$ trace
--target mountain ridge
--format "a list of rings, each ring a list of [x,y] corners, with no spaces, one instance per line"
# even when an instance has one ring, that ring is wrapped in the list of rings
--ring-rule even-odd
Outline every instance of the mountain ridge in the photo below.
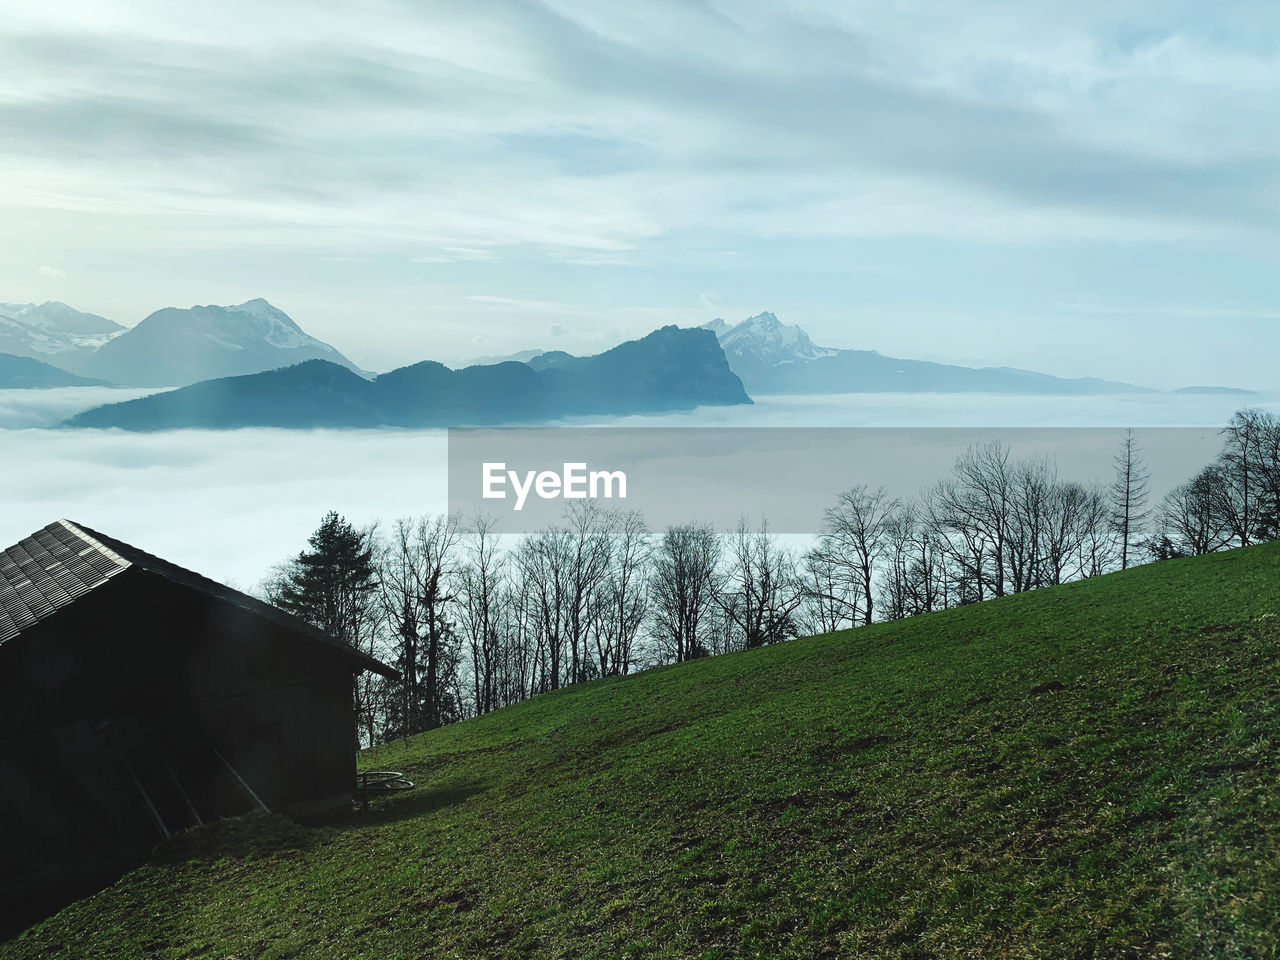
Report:
[[[834,394],[884,392],[952,392],[1060,394],[1065,395],[1157,392],[1150,388],[1092,377],[1067,378],[1011,367],[972,367],[891,357],[872,350],[827,348],[816,345],[798,325],[783,324],[773,313],[766,311],[731,326],[719,318],[703,326],[717,335],[731,367],[751,394]]]
[[[62,369],[29,357],[5,353],[0,353],[0,389],[43,389],[72,386],[111,386],[106,382],[78,376]]]
[[[234,306],[199,305],[184,309],[167,307],[153,312],[135,326],[106,343],[84,359],[75,372],[133,386],[172,387],[231,376],[253,374],[314,359],[326,360],[356,371],[356,365],[330,345],[305,333],[287,314],[260,297]]]
[[[732,373],[714,336],[706,331],[669,326],[591,357],[570,358],[560,366],[539,370],[518,361],[453,370],[436,361],[424,361],[384,373],[369,381],[347,367],[319,358],[267,372],[213,379],[135,400],[93,408],[67,420],[68,426],[148,431],[183,428],[231,429],[241,427],[444,427],[544,421],[574,415],[614,415],[687,409],[703,404],[722,405],[752,403],[738,378]]]
[[[87,357],[107,342],[127,332],[128,328],[98,315],[79,311],[59,301],[46,301],[39,304],[0,303],[0,352],[47,363],[53,361],[60,367],[77,374],[82,372],[75,368]]]

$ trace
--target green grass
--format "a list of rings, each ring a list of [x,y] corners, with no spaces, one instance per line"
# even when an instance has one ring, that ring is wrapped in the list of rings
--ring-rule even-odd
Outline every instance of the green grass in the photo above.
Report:
[[[419,786],[340,826],[310,831],[274,817],[229,821],[176,839],[154,861],[0,948],[4,956],[112,958],[689,957],[1267,957],[1280,955],[1280,544],[1149,567],[944,613],[581,686],[362,755],[362,767],[406,769]]]

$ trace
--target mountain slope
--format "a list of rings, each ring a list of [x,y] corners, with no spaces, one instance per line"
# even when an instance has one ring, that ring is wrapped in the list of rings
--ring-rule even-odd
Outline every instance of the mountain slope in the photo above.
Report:
[[[31,388],[44,388],[74,386],[105,386],[104,382],[77,376],[66,371],[26,356],[18,356],[0,352],[0,389]]]
[[[191,427],[220,429],[252,426],[307,427],[434,427],[540,421],[574,415],[611,414],[683,409],[702,404],[750,403],[739,380],[731,373],[713,335],[702,330],[684,330],[671,326],[593,357],[572,358],[553,369],[536,370],[527,364],[513,362],[453,370],[431,360],[395,370],[368,381],[339,365],[316,359],[284,369],[240,377],[216,379],[132,401],[95,408],[70,419],[70,426],[155,430]]]
[[[290,317],[261,298],[232,306],[195,306],[188,309],[166,308],[156,311],[128,331],[104,344],[83,362],[78,372],[133,386],[179,386],[210,379],[261,372],[319,358],[353,369],[354,365],[331,346],[304,333]]]
[[[80,374],[79,365],[99,347],[125,332],[126,328],[105,318],[76,310],[61,302],[49,301],[41,304],[0,304],[0,352],[52,362]]]
[[[765,312],[732,326],[719,319],[704,326],[717,334],[730,365],[752,394],[827,394],[875,392],[975,392],[1021,394],[1086,394],[1151,392],[1147,388],[1094,378],[1060,378],[1036,372],[1005,367],[975,368],[883,356],[875,351],[817,347],[799,326],[782,324],[774,314]]]
[[[941,613],[573,687],[362,755],[362,768],[403,770],[418,786],[337,827],[309,831],[274,817],[232,821],[188,834],[160,848],[154,861],[5,946],[6,957],[119,958],[142,956],[369,957],[985,957],[1274,956],[1280,945],[1280,830],[1280,705],[1275,664],[1280,645],[1279,544],[1171,562]]]

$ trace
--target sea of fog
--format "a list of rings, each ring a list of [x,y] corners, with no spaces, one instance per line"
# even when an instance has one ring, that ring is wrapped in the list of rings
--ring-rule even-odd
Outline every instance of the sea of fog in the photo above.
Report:
[[[56,425],[81,409],[150,392],[104,388],[0,391],[0,544],[8,545],[60,516],[76,520],[210,576],[246,588],[254,587],[275,563],[299,551],[327,509],[337,509],[358,525],[446,509],[446,440],[444,431],[370,430],[185,430],[146,434],[61,429]],[[1199,428],[1166,435],[1152,450],[1153,487],[1166,488],[1212,456],[1218,445],[1217,429],[1242,405],[1280,410],[1280,395],[1147,394],[1104,397],[1067,397],[917,394],[855,394],[832,396],[765,396],[749,407],[706,407],[674,414],[572,420],[569,425],[618,425],[634,427],[875,427],[884,428],[1167,427]],[[1107,458],[1100,454],[1093,462],[1061,463],[1064,475],[1104,476]],[[849,481],[881,482],[870,468],[867,475]]]

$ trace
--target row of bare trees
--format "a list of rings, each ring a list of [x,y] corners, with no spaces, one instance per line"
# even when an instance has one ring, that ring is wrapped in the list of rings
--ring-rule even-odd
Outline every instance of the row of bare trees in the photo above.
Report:
[[[1001,442],[972,446],[958,456],[950,475],[908,500],[865,486],[849,487],[825,512],[821,534],[804,549],[744,520],[727,536],[708,525],[682,524],[652,534],[639,514],[604,510],[591,500],[574,503],[556,527],[518,538],[499,536],[492,519],[434,516],[396,521],[388,530],[353,531],[333,513],[311,541],[314,554],[330,542],[344,545],[335,563],[364,558],[359,576],[333,576],[312,585],[318,622],[397,667],[402,677],[392,682],[366,674],[355,689],[361,739],[367,744],[404,736],[582,681],[784,641],[789,638],[921,614],[1092,576],[1148,559],[1203,552],[1280,536],[1280,425],[1270,413],[1238,412],[1224,431],[1224,450],[1216,462],[1151,508],[1148,474],[1132,431],[1122,439],[1108,483],[1086,484],[1064,479],[1049,458],[1015,459]],[[298,577],[312,576],[324,566],[306,552],[279,570],[267,595],[305,617]],[[328,583],[346,584],[347,598],[332,603],[320,596]]]
[[[1154,558],[1205,554],[1222,549],[1280,538],[1280,419],[1268,411],[1249,409],[1237,412],[1223,431],[1224,445],[1219,457],[1195,476],[1169,493],[1163,501],[1157,531],[1149,547]]]

